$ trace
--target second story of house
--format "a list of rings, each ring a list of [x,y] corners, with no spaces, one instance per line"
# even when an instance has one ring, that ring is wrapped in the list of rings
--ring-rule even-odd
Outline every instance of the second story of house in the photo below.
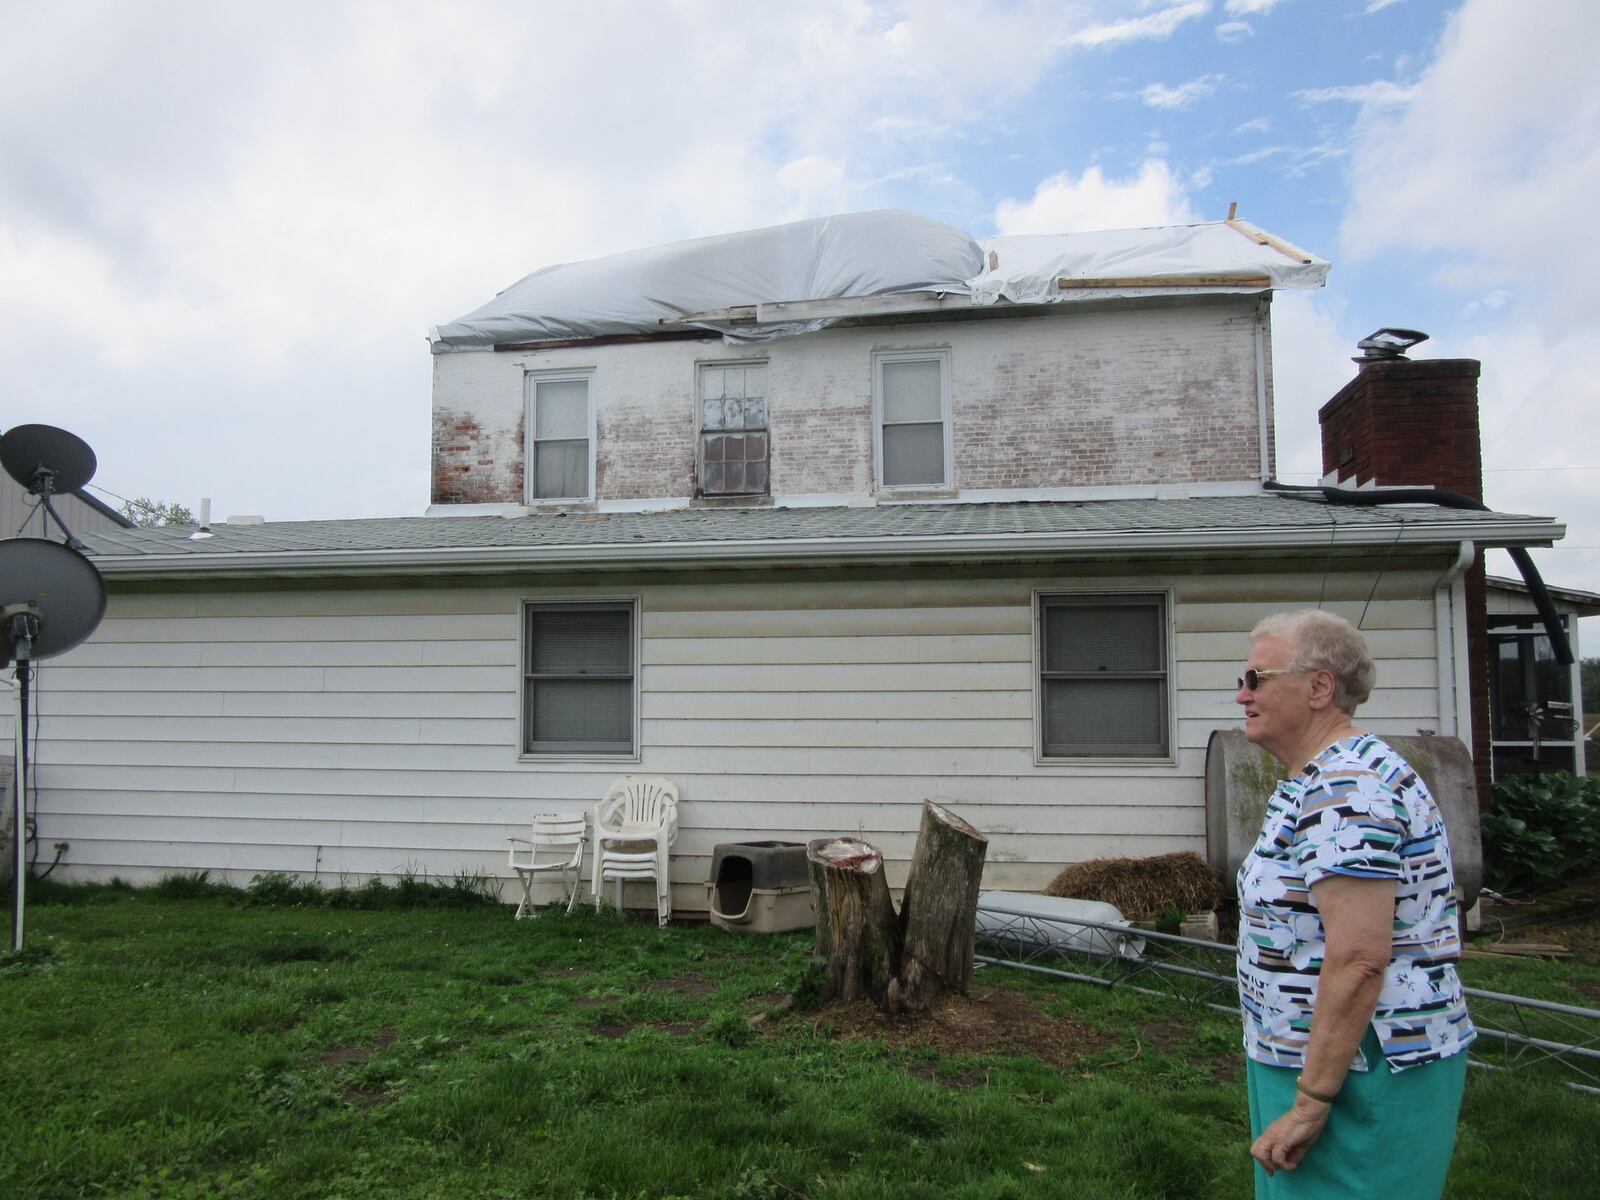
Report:
[[[431,512],[651,509],[697,505],[820,505],[1220,494],[1253,489],[1272,474],[1269,294],[1275,287],[1320,285],[1328,265],[1241,222],[1049,237],[998,238],[981,245],[957,229],[901,213],[865,213],[702,240],[538,271],[474,313],[435,331]]]

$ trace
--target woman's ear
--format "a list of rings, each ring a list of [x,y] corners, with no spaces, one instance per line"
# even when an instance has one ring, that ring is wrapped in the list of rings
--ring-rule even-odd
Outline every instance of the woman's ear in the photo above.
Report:
[[[1311,707],[1318,710],[1331,706],[1334,692],[1335,679],[1332,672],[1324,668],[1316,668],[1309,673],[1310,686],[1309,701]]]

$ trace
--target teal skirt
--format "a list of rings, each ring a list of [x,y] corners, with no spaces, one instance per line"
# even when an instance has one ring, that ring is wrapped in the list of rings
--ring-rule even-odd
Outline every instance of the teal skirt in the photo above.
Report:
[[[1385,1063],[1376,1034],[1369,1028],[1361,1049],[1372,1070],[1348,1073],[1322,1134],[1296,1169],[1268,1175],[1259,1163],[1255,1164],[1256,1200],[1315,1200],[1326,1197],[1380,1197],[1384,1200],[1437,1200],[1441,1196],[1453,1151],[1467,1067],[1466,1052],[1394,1074]],[[1252,1140],[1294,1104],[1297,1071],[1247,1060]]]

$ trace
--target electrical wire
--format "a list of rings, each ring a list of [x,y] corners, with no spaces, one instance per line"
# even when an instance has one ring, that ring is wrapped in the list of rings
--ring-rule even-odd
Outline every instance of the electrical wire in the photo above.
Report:
[[[1357,629],[1363,628],[1365,617],[1379,585],[1385,573],[1394,549],[1404,531],[1404,520],[1398,520],[1396,534],[1386,550],[1385,554],[1368,596],[1357,624]]]

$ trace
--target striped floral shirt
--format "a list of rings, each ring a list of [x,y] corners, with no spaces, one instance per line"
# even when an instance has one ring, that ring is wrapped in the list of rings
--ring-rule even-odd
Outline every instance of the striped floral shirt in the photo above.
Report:
[[[1261,1064],[1303,1068],[1325,945],[1325,930],[1310,889],[1328,874],[1397,881],[1392,954],[1372,1022],[1392,1072],[1424,1064],[1462,1052],[1475,1036],[1454,964],[1461,953],[1450,851],[1442,816],[1426,784],[1395,750],[1374,735],[1360,734],[1329,746],[1294,779],[1280,782],[1269,801],[1259,837],[1237,875],[1240,910],[1238,972],[1246,1054]],[[1369,1069],[1359,1049],[1351,1070]]]

